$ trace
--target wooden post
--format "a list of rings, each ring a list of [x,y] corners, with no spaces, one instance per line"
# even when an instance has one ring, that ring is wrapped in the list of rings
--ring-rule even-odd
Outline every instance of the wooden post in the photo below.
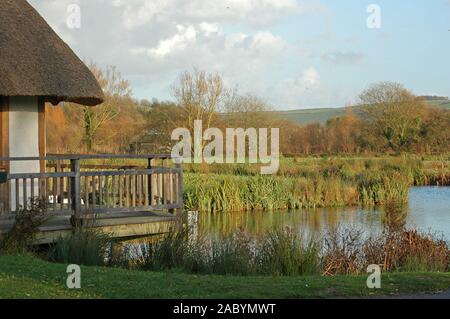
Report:
[[[81,217],[81,183],[80,164],[80,160],[78,159],[71,159],[71,172],[76,174],[74,175],[76,176],[71,177],[71,195],[70,193],[71,199],[73,215],[76,219],[77,219]]]
[[[177,203],[179,207],[176,212],[177,226],[178,228],[182,228],[182,222],[184,206],[183,187],[183,168],[181,160],[177,160],[176,167],[176,168],[180,169],[180,171],[178,175],[178,189],[177,194],[178,198],[177,199]]]
[[[147,181],[148,189],[149,203],[150,206],[153,205],[153,196],[154,198],[152,187],[152,182],[153,176],[151,173],[148,177]],[[148,162],[147,169],[152,169],[153,167],[153,160],[152,158],[148,158]]]

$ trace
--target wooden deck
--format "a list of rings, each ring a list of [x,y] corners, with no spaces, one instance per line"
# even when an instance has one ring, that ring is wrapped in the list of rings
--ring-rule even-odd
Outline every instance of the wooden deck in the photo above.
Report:
[[[120,213],[102,214],[101,218],[95,219],[88,218],[84,220],[86,227],[98,229],[109,234],[114,238],[128,239],[143,236],[157,235],[167,232],[169,228],[175,226],[176,218],[173,214],[158,212],[134,212],[132,213]],[[71,215],[64,216],[54,216],[45,221],[39,228],[39,232],[36,236],[34,244],[46,244],[51,243],[60,237],[66,236],[70,234],[72,230],[72,226],[70,222]],[[14,218],[2,218],[0,221],[0,234],[8,232],[14,224]]]
[[[14,224],[15,216],[25,210],[32,210],[36,201],[45,209],[46,222],[39,227],[36,244],[50,243],[61,236],[68,234],[72,231],[71,218],[83,221],[83,225],[99,229],[117,238],[157,235],[165,232],[180,219],[183,211],[183,176],[182,165],[169,155],[53,155],[45,157],[15,158],[0,158],[0,162],[6,170],[6,176],[0,184],[0,233],[8,232]],[[9,173],[10,162],[15,162],[37,161],[42,162],[45,171],[30,173]],[[120,161],[120,165],[91,165],[92,160],[109,160]],[[136,160],[146,166],[136,166]]]

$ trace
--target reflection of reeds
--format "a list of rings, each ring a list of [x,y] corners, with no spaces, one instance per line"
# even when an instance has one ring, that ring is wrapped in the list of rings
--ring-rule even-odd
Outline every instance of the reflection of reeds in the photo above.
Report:
[[[330,208],[310,209],[294,211],[255,212],[223,213],[209,213],[205,212],[199,214],[199,229],[210,234],[214,234],[218,233],[227,234],[233,233],[236,229],[241,228],[245,229],[248,233],[257,235],[262,234],[272,229],[282,228],[286,226],[292,227],[298,229],[302,229],[313,232],[319,232],[325,228],[337,228],[341,223],[350,224],[360,220],[366,224],[379,226],[379,214],[369,213],[373,211],[368,209],[361,211],[356,207],[343,208]]]
[[[382,221],[385,227],[389,230],[394,230],[403,228],[406,224],[407,214],[407,206],[405,203],[396,201],[391,201],[384,204],[383,210]]]

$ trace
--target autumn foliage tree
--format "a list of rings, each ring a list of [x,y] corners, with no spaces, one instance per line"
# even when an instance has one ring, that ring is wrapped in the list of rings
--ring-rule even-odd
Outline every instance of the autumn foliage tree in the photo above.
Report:
[[[422,100],[418,98],[399,83],[389,82],[381,82],[373,85],[368,89],[361,93],[360,98],[362,104],[365,105],[364,112],[365,117],[364,126],[369,136],[372,135],[379,138],[378,146],[385,147],[397,152],[408,149],[413,143],[418,141],[421,127],[426,108]]]
[[[79,152],[83,149],[89,152],[116,152],[126,149],[131,139],[139,133],[145,125],[144,117],[132,97],[132,92],[129,82],[123,78],[116,68],[112,66],[103,69],[91,62],[89,67],[99,83],[105,95],[105,100],[103,104],[93,107],[83,106],[72,103],[62,103],[57,107],[47,106],[47,130],[48,148],[50,152]]]

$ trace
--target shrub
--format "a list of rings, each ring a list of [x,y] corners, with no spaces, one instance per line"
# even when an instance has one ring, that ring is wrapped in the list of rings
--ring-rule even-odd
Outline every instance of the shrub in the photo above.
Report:
[[[68,264],[91,265],[99,266],[106,265],[111,259],[113,242],[110,236],[94,229],[80,228],[76,228],[69,236],[58,238],[56,242],[50,247],[48,254],[48,258],[50,261]]]
[[[403,229],[392,231],[388,230],[379,236],[374,238],[368,239],[363,246],[363,252],[368,264],[377,264],[381,265],[385,271],[448,271],[449,267],[450,257],[448,245],[445,241],[430,234],[424,234],[420,233],[416,230],[409,230]]]
[[[307,240],[294,232],[290,229],[286,228],[285,230],[277,230],[268,233],[262,241],[257,253],[262,273],[274,275],[290,276],[320,274],[320,257],[319,259],[320,246],[319,242],[312,239]]]
[[[0,237],[0,253],[9,254],[23,252],[29,250],[31,245],[40,226],[47,219],[45,215],[46,207],[42,201],[35,199],[30,202],[16,214],[14,223],[10,231],[4,235]]]

